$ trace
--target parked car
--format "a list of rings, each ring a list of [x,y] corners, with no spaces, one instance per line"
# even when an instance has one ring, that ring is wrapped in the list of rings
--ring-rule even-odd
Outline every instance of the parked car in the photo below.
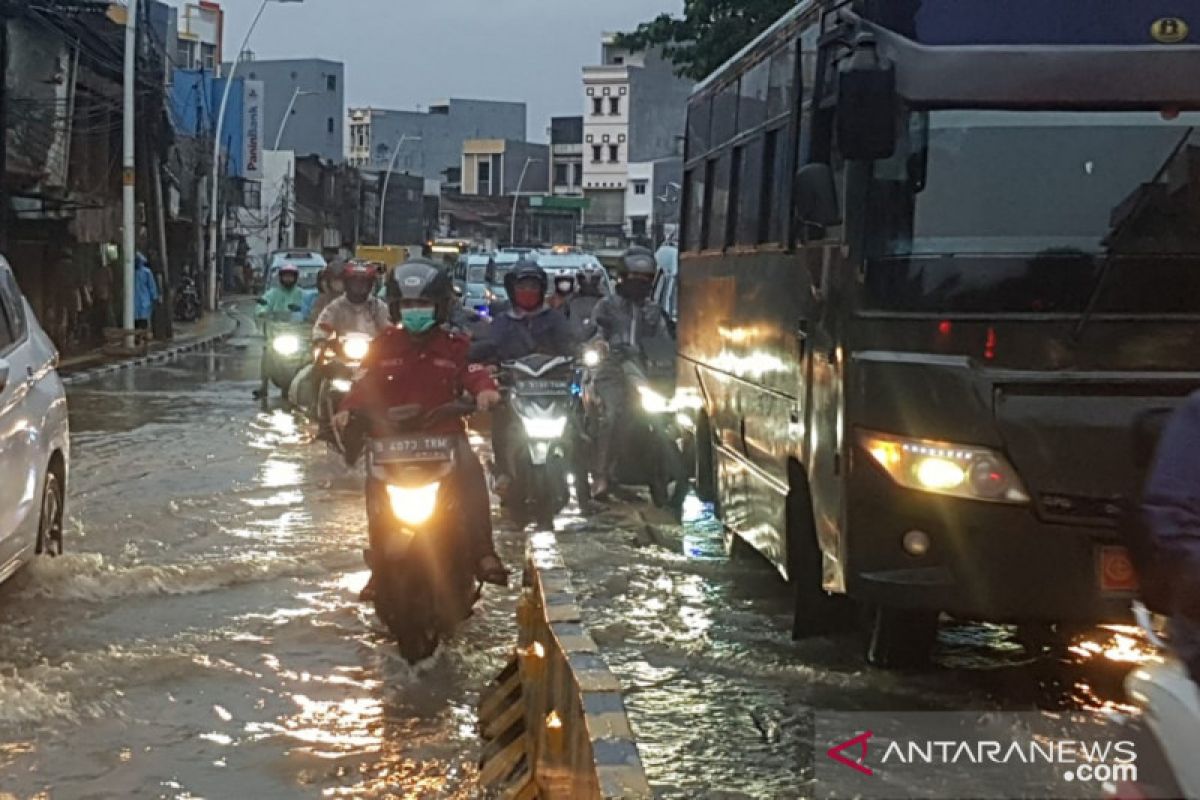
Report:
[[[59,353],[39,324],[17,284],[8,262],[0,256],[0,582],[9,577],[36,554],[61,554],[63,520],[69,461],[68,418],[64,386],[56,370]]]
[[[495,279],[495,262],[490,253],[465,255],[461,257],[454,273],[455,286],[461,291],[464,308],[481,313],[489,313],[492,302],[498,298],[491,286]]]

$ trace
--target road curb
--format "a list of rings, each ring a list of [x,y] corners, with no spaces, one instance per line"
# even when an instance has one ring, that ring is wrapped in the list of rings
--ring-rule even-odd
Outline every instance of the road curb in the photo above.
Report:
[[[224,330],[177,345],[172,346],[141,356],[108,363],[101,366],[64,375],[62,381],[64,385],[77,385],[107,375],[143,366],[165,363],[181,356],[227,340],[236,334],[241,324],[236,314],[236,306],[226,305],[221,310],[230,323]]]

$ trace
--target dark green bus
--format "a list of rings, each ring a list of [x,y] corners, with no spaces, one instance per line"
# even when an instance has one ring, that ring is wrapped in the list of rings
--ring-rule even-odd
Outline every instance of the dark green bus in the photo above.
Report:
[[[1200,382],[1200,1],[1123,0],[1087,5],[1061,0],[889,0],[823,3],[810,0],[799,5],[695,89],[688,112],[678,331],[682,390],[698,397],[698,482],[731,531],[770,559],[795,588],[797,636],[827,627],[838,595],[848,595],[870,612],[869,659],[885,666],[920,660],[932,644],[939,616],[1036,625],[1124,620],[1137,581],[1117,531],[1123,509],[1143,479],[1133,452],[1138,420],[1172,408]]]

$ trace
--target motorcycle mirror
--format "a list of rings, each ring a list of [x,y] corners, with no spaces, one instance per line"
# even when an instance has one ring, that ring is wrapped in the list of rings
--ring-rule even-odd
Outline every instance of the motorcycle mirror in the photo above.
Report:
[[[257,304],[262,306],[266,306],[268,304],[266,299],[264,298],[258,298],[256,301]]]
[[[290,305],[289,304],[288,309],[293,312],[297,312],[301,311],[301,306],[295,305]]]

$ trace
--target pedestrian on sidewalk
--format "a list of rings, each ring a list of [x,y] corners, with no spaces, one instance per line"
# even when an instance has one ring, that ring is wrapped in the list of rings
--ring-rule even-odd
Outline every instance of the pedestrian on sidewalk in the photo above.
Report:
[[[102,258],[99,265],[93,272],[91,276],[93,308],[93,324],[96,336],[103,342],[104,329],[113,327],[114,323],[112,305],[114,283],[113,274],[106,260]]]
[[[160,301],[160,294],[156,278],[145,256],[140,251],[135,258],[135,328],[141,330],[150,330],[150,321],[154,307]]]

